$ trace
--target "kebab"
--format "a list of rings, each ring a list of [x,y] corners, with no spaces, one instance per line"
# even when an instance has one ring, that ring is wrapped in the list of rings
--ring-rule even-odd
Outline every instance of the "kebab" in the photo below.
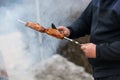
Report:
[[[46,28],[37,23],[29,22],[25,22],[21,20],[18,19],[17,21],[18,21],[25,24],[26,26],[37,31],[42,32],[40,33],[45,33],[51,36],[55,37],[59,39],[65,39],[78,45],[81,45],[79,42],[72,39],[66,37],[58,31],[55,25],[53,24],[52,23],[52,27],[48,28]]]
[[[37,31],[48,34],[49,35],[60,39],[64,39],[64,35],[60,33],[57,29],[53,28],[45,28],[39,24],[38,23],[28,22],[27,21],[26,26],[27,26]]]

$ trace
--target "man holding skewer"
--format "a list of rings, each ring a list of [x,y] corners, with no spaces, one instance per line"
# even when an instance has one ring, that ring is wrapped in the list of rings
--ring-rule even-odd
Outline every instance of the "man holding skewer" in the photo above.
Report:
[[[119,6],[120,4],[120,0],[92,0],[88,6],[79,18],[71,25],[67,27],[61,26],[58,27],[58,30],[67,37],[72,38],[72,39],[81,37],[86,35],[86,34],[90,35],[90,43],[84,44],[81,45],[81,48],[87,57],[92,67],[93,71],[93,76],[95,80],[120,80],[120,10]]]

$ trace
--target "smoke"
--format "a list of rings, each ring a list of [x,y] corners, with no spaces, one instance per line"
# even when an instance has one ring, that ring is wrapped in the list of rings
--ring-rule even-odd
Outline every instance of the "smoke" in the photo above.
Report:
[[[37,36],[37,32],[27,28],[22,24],[18,22],[17,21],[18,18],[20,18],[26,21],[27,20],[34,21],[34,22],[36,21],[36,17],[34,12],[36,12],[35,9],[35,4],[34,0],[30,2],[29,0],[25,0],[24,2],[20,3],[19,4],[15,2],[16,3],[9,3],[9,1],[4,4],[9,4],[1,7],[0,8],[1,11],[0,16],[0,35],[0,49],[2,54],[3,54],[5,62],[5,64],[9,77],[10,80],[33,80],[35,79],[31,76],[33,75],[31,71],[30,71],[35,64],[39,61],[40,61],[40,46],[39,41]]]
[[[0,7],[3,6],[10,6],[14,4],[12,3],[18,3],[18,4],[22,2],[22,0],[17,1],[19,0],[1,0],[0,3]]]
[[[34,65],[37,65],[41,60],[42,59],[46,59],[53,55],[54,52],[55,54],[57,47],[58,49],[59,40],[47,35],[43,34],[42,35],[42,37],[39,37],[39,33],[40,34],[42,34],[25,27],[24,24],[17,22],[17,20],[18,18],[23,20],[26,21],[30,21],[34,22],[38,21],[35,19],[37,18],[36,13],[36,6],[35,1],[37,0],[2,0],[0,4],[0,12],[1,10],[0,17],[0,50],[3,55],[5,62],[6,67],[9,77],[10,80],[35,80],[34,77],[34,73],[32,73],[32,71],[34,67]],[[85,7],[87,5],[84,5],[90,1],[84,2],[81,0],[64,0],[66,1],[58,0],[39,0],[40,2],[40,7],[39,5],[40,13],[40,24],[46,27],[50,27],[51,25],[51,23],[55,23],[57,26],[60,25],[64,25],[66,26],[70,24],[78,17]],[[42,38],[42,45],[40,42],[40,38]]]

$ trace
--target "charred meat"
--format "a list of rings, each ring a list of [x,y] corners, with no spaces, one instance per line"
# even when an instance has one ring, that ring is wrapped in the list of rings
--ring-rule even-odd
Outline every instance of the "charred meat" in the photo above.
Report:
[[[37,23],[29,22],[27,22],[26,25],[27,26],[37,31],[41,32],[45,32],[46,29]]]
[[[40,25],[36,23],[31,22],[27,22],[26,25],[27,26],[37,31],[48,34],[49,35],[60,39],[64,39],[64,35],[60,33],[57,29],[51,28],[45,28]]]

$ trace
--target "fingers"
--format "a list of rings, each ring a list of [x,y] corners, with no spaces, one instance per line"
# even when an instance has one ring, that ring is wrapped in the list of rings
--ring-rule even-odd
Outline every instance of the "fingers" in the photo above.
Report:
[[[56,28],[59,30],[60,31],[64,30],[64,26],[60,26]]]
[[[96,58],[96,45],[92,43],[89,43],[85,44],[81,44],[81,48],[85,54],[88,58]]]
[[[59,26],[57,29],[61,32],[60,33],[67,37],[70,35],[70,30],[67,28],[63,26]]]
[[[84,50],[88,48],[90,43],[86,43],[88,44],[81,44],[81,49]]]
[[[64,34],[64,30],[65,32],[64,27],[65,26],[59,26],[57,29],[59,30],[61,34]]]

